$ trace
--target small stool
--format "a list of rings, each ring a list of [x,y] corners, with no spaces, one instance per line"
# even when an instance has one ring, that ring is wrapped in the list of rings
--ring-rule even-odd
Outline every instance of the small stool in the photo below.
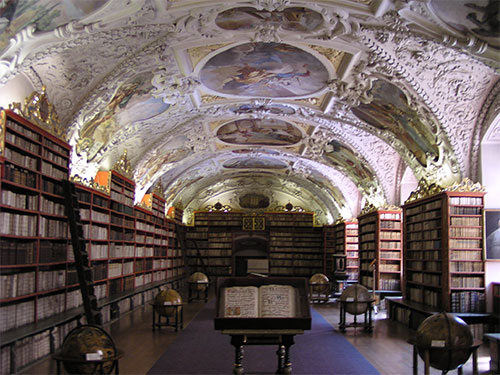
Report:
[[[152,319],[152,329],[154,332],[157,327],[160,330],[162,326],[167,327],[174,327],[176,333],[178,330],[178,328],[183,329],[183,304],[159,304],[152,302],[154,303],[150,303],[152,306],[153,321]],[[163,309],[165,308],[171,308],[175,310],[173,322],[171,324],[170,319],[173,317],[161,313],[157,310]],[[166,321],[162,323],[162,316]]]

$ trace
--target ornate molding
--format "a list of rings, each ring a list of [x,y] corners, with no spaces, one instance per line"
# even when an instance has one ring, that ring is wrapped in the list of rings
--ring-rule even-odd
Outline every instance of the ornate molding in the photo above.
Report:
[[[46,130],[50,133],[61,139],[65,140],[65,130],[60,121],[57,113],[53,105],[49,101],[46,92],[46,87],[42,86],[41,92],[33,91],[30,96],[26,97],[22,106],[21,103],[13,103],[9,105],[9,109]]]
[[[119,160],[115,163],[112,169],[113,170],[118,173],[130,179],[133,179],[133,171],[130,163],[127,157],[127,150],[124,150],[123,154],[122,155]]]

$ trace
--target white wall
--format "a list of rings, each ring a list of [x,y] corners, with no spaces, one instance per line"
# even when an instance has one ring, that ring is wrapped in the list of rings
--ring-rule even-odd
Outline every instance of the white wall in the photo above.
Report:
[[[29,80],[23,75],[19,74],[14,78],[6,83],[4,86],[0,87],[0,107],[7,109],[10,103],[18,102],[23,104],[26,97],[29,97],[34,90]]]
[[[485,209],[500,209],[500,141],[495,139],[493,128],[498,128],[499,117],[497,117],[484,137],[481,146],[481,183],[485,188],[487,193],[485,196]],[[492,298],[492,291],[491,282],[500,282],[500,260],[487,260],[485,266],[485,281],[487,289],[487,307],[488,311],[493,311]]]

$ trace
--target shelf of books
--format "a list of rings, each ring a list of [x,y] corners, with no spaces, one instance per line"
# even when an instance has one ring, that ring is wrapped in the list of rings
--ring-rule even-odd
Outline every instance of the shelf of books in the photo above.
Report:
[[[484,191],[466,191],[475,186],[466,181],[448,189],[416,199],[411,198],[403,205],[405,221],[404,254],[405,264],[404,276],[405,286],[403,291],[405,300],[423,304],[436,311],[463,312],[484,312],[485,298],[482,214]]]
[[[64,208],[64,199],[60,181],[68,176],[70,148],[68,144],[41,128],[8,110],[1,110],[0,115],[0,296],[0,333],[2,345],[2,373],[12,371],[15,367],[10,360],[13,355],[19,355],[16,366],[21,367],[48,353],[48,334],[29,337],[13,346],[5,345],[10,336],[7,332],[40,322],[54,315],[62,313],[72,308],[78,298],[67,282],[67,278],[71,279],[72,267],[71,259],[68,255],[68,230]],[[24,356],[21,346],[31,344],[35,342],[40,344],[40,351],[28,358]]]
[[[285,213],[270,213],[266,215],[266,225],[269,229],[269,260],[270,274],[277,276],[286,276],[305,277],[310,278],[314,273],[323,273],[325,265],[325,258],[323,238],[323,228],[313,226],[313,215],[310,213],[289,212]]]
[[[347,280],[353,282],[357,282],[359,275],[359,258],[358,249],[359,245],[358,236],[358,223],[356,219],[349,220],[346,220],[336,224],[334,227],[335,235],[335,254],[346,255],[346,261],[345,268],[346,272]]]
[[[493,302],[493,313],[498,316],[500,316],[500,283],[496,282],[494,282],[493,284],[492,282]]]
[[[336,249],[335,225],[325,225],[323,228],[323,240],[325,257],[325,261],[323,273],[331,279],[333,279],[334,271],[334,266],[333,255]]]
[[[401,291],[402,261],[402,213],[401,209],[396,207],[382,208],[366,207],[358,218],[359,246],[359,277],[360,283],[370,289],[389,291]]]
[[[263,233],[268,240],[269,263],[269,271],[271,275],[284,276],[304,276],[309,277],[318,272],[323,272],[324,264],[323,231],[322,227],[313,227],[313,215],[309,213],[264,213],[257,215],[250,215],[239,212],[196,212],[194,218],[194,226],[187,228],[187,261],[193,271],[205,272],[210,276],[232,276],[233,248],[233,233],[256,232]]]

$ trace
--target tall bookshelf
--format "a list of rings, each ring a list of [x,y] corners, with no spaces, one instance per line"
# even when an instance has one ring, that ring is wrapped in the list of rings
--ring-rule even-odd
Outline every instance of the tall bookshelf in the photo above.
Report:
[[[0,301],[0,330],[3,342],[9,336],[7,332],[29,325],[40,324],[50,317],[71,310],[76,293],[73,287],[66,281],[71,279],[72,261],[68,253],[68,230],[64,208],[64,200],[61,183],[68,175],[69,157],[71,149],[67,143],[10,110],[1,110],[0,115]],[[12,358],[17,356],[18,366],[23,366],[50,352],[49,334],[45,332],[24,339],[15,346],[1,346],[2,370],[7,372],[15,370]],[[22,345],[29,345],[37,343],[39,349],[35,355],[28,358],[23,355]]]
[[[359,279],[360,283],[370,289],[389,291],[399,291],[401,287],[402,267],[402,212],[400,208],[394,207],[376,209],[373,207],[366,207],[358,218],[359,246]]]
[[[325,257],[325,261],[323,273],[333,280],[334,274],[334,254],[336,253],[336,249],[335,224],[325,225],[323,228],[323,240]]]
[[[257,215],[250,215],[239,212],[196,212],[193,226],[187,228],[187,262],[193,271],[205,271],[210,276],[230,276],[233,272],[233,239],[235,232],[240,236],[245,233],[252,234],[258,234],[262,238],[266,238],[270,274],[278,276],[296,276],[309,277],[318,272],[324,272],[323,228],[313,226],[313,214],[309,213],[287,212],[267,212]],[[257,221],[259,225],[251,227],[251,220]]]
[[[404,275],[405,285],[403,290],[405,299],[412,302],[421,303],[436,311],[441,310],[452,312],[484,312],[485,291],[482,217],[484,192],[475,184],[471,184],[469,180],[460,183],[445,190],[429,194],[414,193],[404,205],[405,226],[404,249],[405,266]]]
[[[357,282],[359,277],[359,253],[358,222],[355,218],[350,220],[345,220],[338,223],[334,226],[335,238],[335,253],[341,255],[345,255],[345,267],[347,280],[353,282]]]

